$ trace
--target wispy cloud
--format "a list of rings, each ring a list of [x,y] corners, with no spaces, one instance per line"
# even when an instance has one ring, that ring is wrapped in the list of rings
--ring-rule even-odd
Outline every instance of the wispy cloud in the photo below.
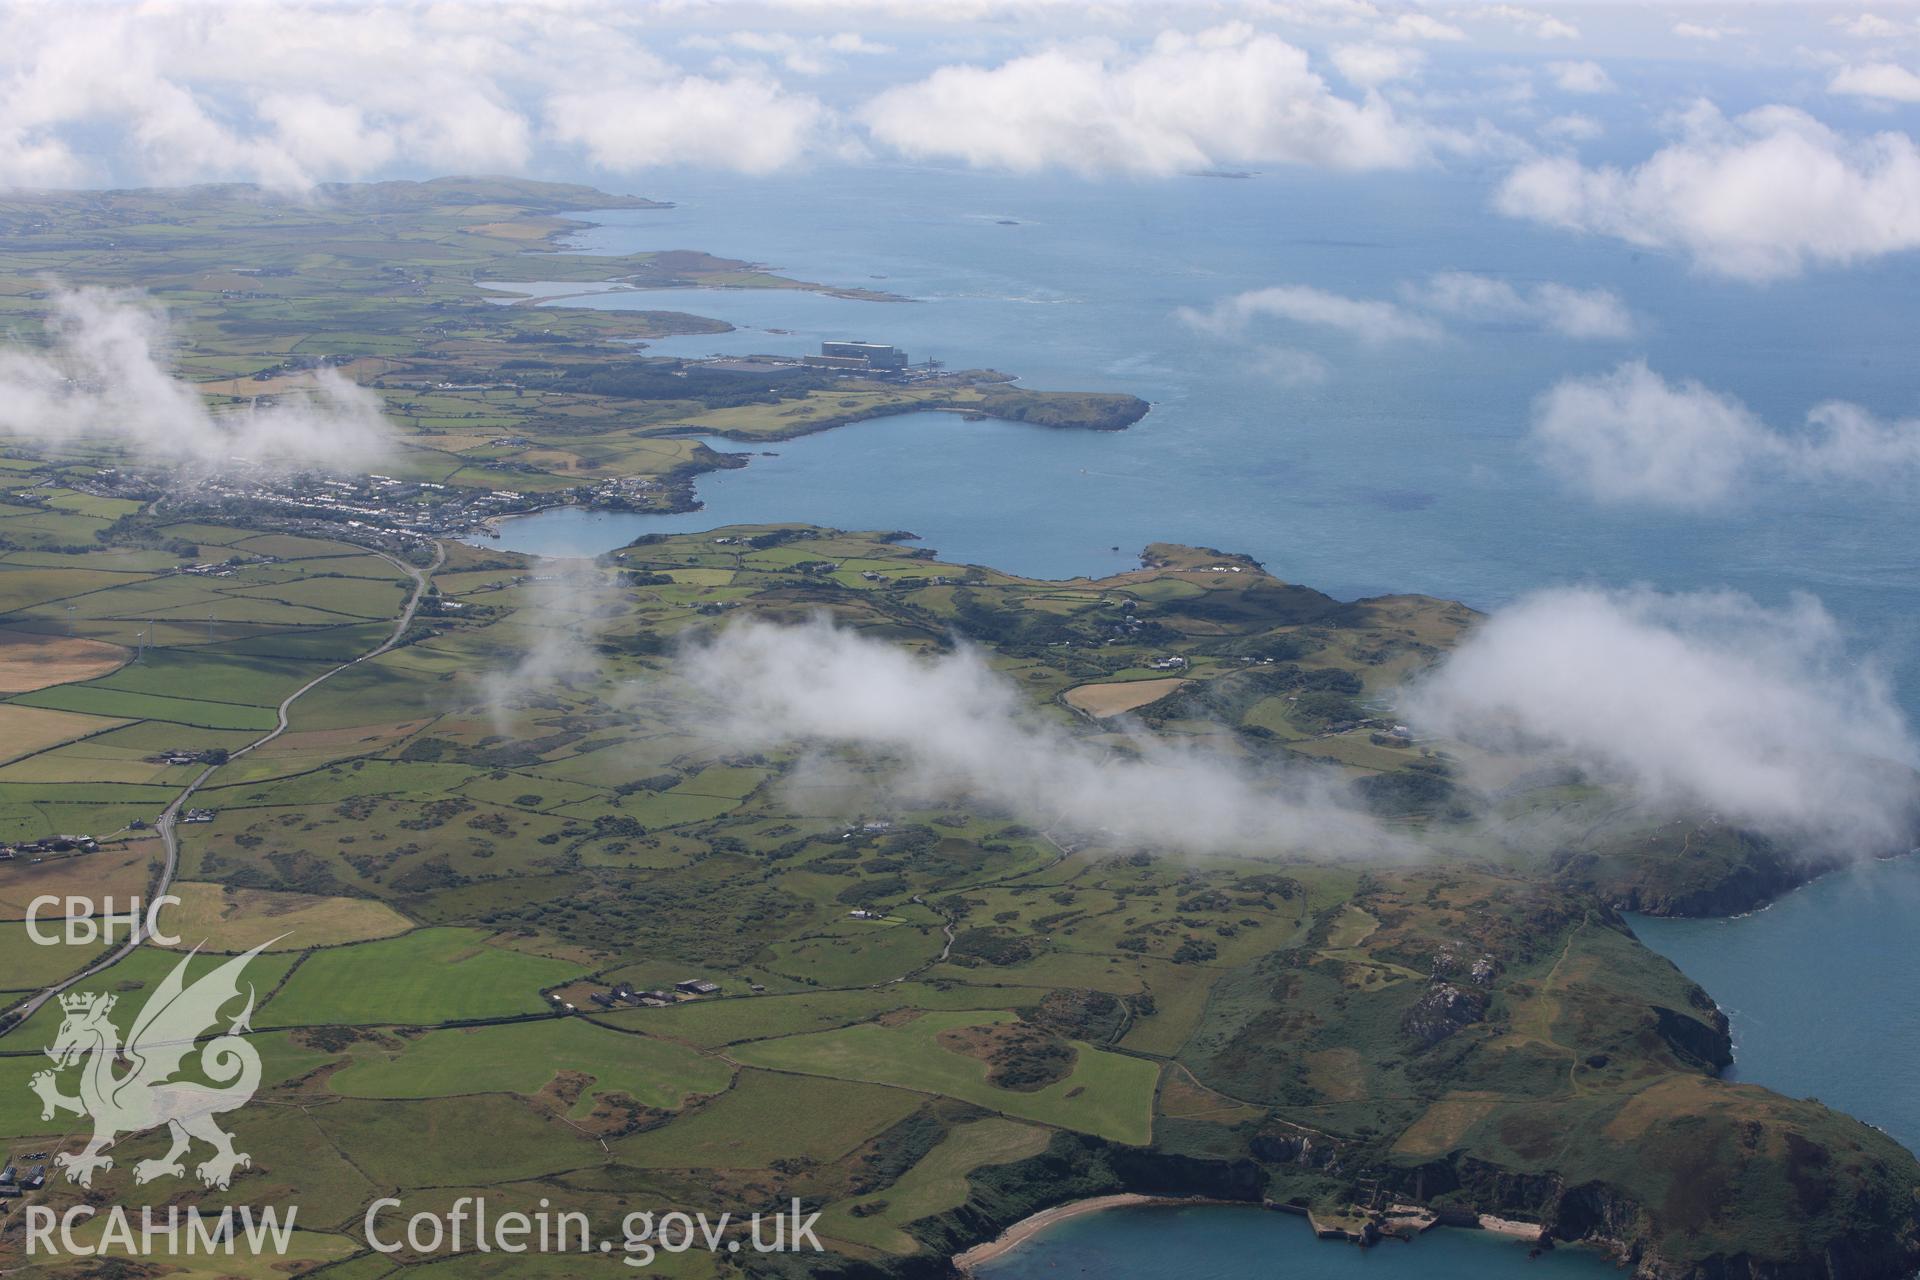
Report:
[[[1553,282],[1537,282],[1520,286],[1494,277],[1462,272],[1446,272],[1400,286],[1401,301],[1356,298],[1306,285],[1272,286],[1229,295],[1204,308],[1181,307],[1174,318],[1193,330],[1248,344],[1257,366],[1285,385],[1325,382],[1332,369],[1325,356],[1269,342],[1272,327],[1337,334],[1367,348],[1379,349],[1401,344],[1434,344],[1448,337],[1440,318],[1522,325],[1580,340],[1615,340],[1631,336],[1636,328],[1631,314],[1618,296],[1605,289],[1581,289]]]
[[[55,293],[44,346],[10,345],[0,350],[0,433],[39,444],[102,443],[124,448],[146,461],[216,464],[232,459],[290,466],[359,469],[386,454],[392,439],[377,397],[332,370],[319,371],[311,388],[276,395],[272,403],[214,413],[195,386],[178,378],[166,364],[167,330],[163,314],[135,295],[96,290]]]
[[[1580,588],[1543,591],[1498,612],[1401,701],[1400,713],[1428,731],[1571,763],[1655,806],[1707,811],[1741,825],[1849,853],[1903,852],[1915,832],[1919,748],[1882,675],[1849,651],[1837,624],[1815,599],[1803,597],[1775,610],[1733,593],[1676,595]]]
[[[1408,295],[1430,310],[1459,318],[1532,324],[1574,339],[1617,340],[1632,337],[1636,328],[1632,315],[1618,295],[1604,288],[1581,289],[1549,281],[1517,286],[1499,278],[1464,272],[1441,272],[1418,285],[1406,286]]]
[[[1252,290],[1228,296],[1205,309],[1180,308],[1175,315],[1191,328],[1226,336],[1242,336],[1257,320],[1279,319],[1299,325],[1334,330],[1371,347],[1404,341],[1437,342],[1443,332],[1437,324],[1392,302],[1354,298],[1310,286],[1288,285]]]
[[[1579,39],[1580,29],[1561,17],[1553,14],[1511,5],[1497,4],[1486,6],[1476,11],[1476,16],[1501,20],[1543,41],[1568,40]]]
[[[514,714],[532,705],[551,704],[558,695],[584,683],[596,683],[605,676],[606,663],[597,646],[612,622],[628,610],[617,573],[590,562],[537,561],[517,617],[500,629],[505,636],[525,638],[525,643],[479,673],[480,693],[499,733],[512,731]]]
[[[859,751],[888,766],[897,785],[918,794],[969,797],[1011,810],[1033,825],[1108,832],[1115,841],[1184,852],[1235,851],[1279,854],[1298,850],[1361,856],[1399,846],[1396,840],[1339,798],[1336,788],[1320,771],[1257,772],[1231,758],[1142,733],[1123,738],[1118,748],[1097,744],[1035,714],[1022,692],[971,649],[928,658],[819,620],[790,627],[746,620],[727,626],[703,646],[683,653],[678,668],[703,698],[695,719],[701,733],[743,750],[795,746]]]
[[[1618,87],[1603,67],[1593,61],[1560,61],[1548,64],[1547,70],[1554,84],[1563,92],[1582,95],[1613,93]]]

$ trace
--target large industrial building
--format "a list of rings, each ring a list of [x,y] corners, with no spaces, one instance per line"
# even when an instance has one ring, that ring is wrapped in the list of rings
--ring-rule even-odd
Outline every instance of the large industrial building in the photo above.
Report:
[[[895,372],[905,370],[909,363],[907,353],[891,345],[854,341],[828,341],[822,343],[820,355],[803,357],[803,363],[813,367],[848,369],[860,369]]]

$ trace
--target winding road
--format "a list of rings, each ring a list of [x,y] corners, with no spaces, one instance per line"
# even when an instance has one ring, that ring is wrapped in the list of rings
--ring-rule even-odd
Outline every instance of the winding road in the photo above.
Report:
[[[436,542],[433,562],[423,571],[381,552],[382,557],[412,578],[414,586],[392,632],[380,646],[320,674],[284,698],[278,705],[276,727],[228,756],[228,763],[270,742],[288,730],[293,703],[341,672],[389,652],[397,645],[411,625],[433,574],[445,561],[445,548]],[[163,867],[147,901],[152,903],[168,893],[175,878],[180,858],[176,822],[191,798],[222,765],[214,763],[202,771],[174,798],[154,824],[166,851]],[[145,918],[135,923],[126,940],[91,966],[56,983],[11,1009],[15,1022],[0,1032],[0,1040],[21,1026],[50,999],[119,962],[134,951],[144,939]]]

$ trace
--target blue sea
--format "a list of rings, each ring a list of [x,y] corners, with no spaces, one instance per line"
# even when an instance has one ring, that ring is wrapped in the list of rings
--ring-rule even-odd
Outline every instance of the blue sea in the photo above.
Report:
[[[745,468],[702,478],[703,511],[668,518],[556,511],[507,524],[501,544],[545,555],[592,555],[647,532],[772,519],[917,532],[946,558],[1048,577],[1120,571],[1152,540],[1198,543],[1254,555],[1278,576],[1345,596],[1419,590],[1491,609],[1537,587],[1570,583],[1735,589],[1772,604],[1810,592],[1841,620],[1859,654],[1886,669],[1911,717],[1920,707],[1920,525],[1912,492],[1865,483],[1763,482],[1735,508],[1706,515],[1601,506],[1567,489],[1541,467],[1526,443],[1532,403],[1560,377],[1605,372],[1627,358],[1737,396],[1772,425],[1792,430],[1818,402],[1847,398],[1889,418],[1920,414],[1911,350],[1918,272],[1913,254],[1759,287],[1702,277],[1674,258],[1504,220],[1487,209],[1488,176],[1467,172],[1356,176],[1283,174],[1131,184],[863,166],[751,181],[701,173],[660,174],[651,193],[678,202],[670,211],[609,211],[578,245],[598,251],[697,248],[765,263],[792,277],[893,291],[913,301],[877,304],[782,291],[618,293],[580,301],[602,307],[679,308],[733,322],[735,333],[657,342],[655,353],[810,352],[829,337],[891,342],[955,368],[998,367],[1039,388],[1129,391],[1152,402],[1152,414],[1127,432],[1095,435],[929,413],[867,423],[768,447]],[[1826,1100],[1920,1147],[1920,953],[1911,936],[1920,867],[1906,861],[1828,878],[1761,913],[1734,921],[1637,923],[1733,1015],[1740,1078]],[[1297,1222],[1255,1212],[1192,1210],[1112,1213],[1071,1221],[1007,1258],[995,1276],[1341,1276],[1360,1266],[1421,1278],[1589,1273],[1568,1254],[1529,1264],[1520,1250],[1449,1232],[1367,1254],[1316,1243]],[[1435,271],[1615,290],[1638,317],[1639,335],[1625,342],[1577,342],[1523,325],[1450,323],[1440,343],[1373,347],[1275,323],[1241,343],[1195,330],[1177,316],[1243,290],[1300,283],[1359,298],[1394,300]],[[1325,362],[1327,380],[1307,387],[1278,381],[1260,350],[1270,345],[1312,352]]]
[[[1581,1249],[1560,1249],[1529,1259],[1529,1245],[1491,1233],[1438,1229],[1411,1242],[1387,1241],[1369,1250],[1315,1240],[1305,1219],[1254,1207],[1149,1205],[1101,1212],[1059,1222],[977,1270],[987,1280],[1148,1280],[1247,1280],[1248,1276],[1286,1280],[1347,1280],[1351,1277],[1416,1276],[1423,1280],[1467,1280],[1525,1274],[1538,1280],[1616,1280],[1621,1273],[1595,1253]]]

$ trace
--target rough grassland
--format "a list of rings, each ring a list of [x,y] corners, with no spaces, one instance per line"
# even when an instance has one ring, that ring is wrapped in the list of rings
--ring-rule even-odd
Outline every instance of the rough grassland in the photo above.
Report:
[[[942,1030],[1010,1020],[1012,1016],[956,1011],[929,1013],[896,1028],[869,1024],[738,1047],[730,1055],[744,1064],[896,1086],[958,1098],[1006,1114],[1138,1145],[1150,1140],[1152,1098],[1159,1069],[1152,1063],[1080,1044],[1074,1070],[1068,1078],[1029,1093],[990,1086],[985,1062],[945,1049],[935,1039]]]
[[[903,1177],[882,1193],[837,1204],[822,1218],[822,1234],[898,1254],[912,1254],[922,1246],[898,1228],[906,1223],[952,1209],[964,1203],[969,1191],[967,1175],[984,1165],[1008,1163],[1034,1156],[1045,1150],[1053,1134],[1043,1128],[993,1117],[958,1126]]]
[[[375,1183],[397,1186],[444,1185],[468,1182],[478,1174],[490,1179],[507,1180],[596,1165],[605,1159],[598,1146],[560,1118],[536,1110],[522,1100],[496,1095],[399,1102],[344,1099],[313,1111],[317,1123],[331,1141]]]
[[[696,1111],[614,1144],[620,1161],[643,1168],[752,1169],[769,1167],[776,1160],[806,1158],[832,1161],[914,1112],[923,1101],[915,1094],[842,1079],[815,1079],[744,1070],[732,1089]]]

